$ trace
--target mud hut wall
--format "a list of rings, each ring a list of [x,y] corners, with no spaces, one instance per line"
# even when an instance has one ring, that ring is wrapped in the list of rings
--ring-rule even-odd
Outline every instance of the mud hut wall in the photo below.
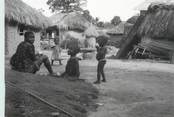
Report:
[[[5,25],[5,53],[6,57],[11,57],[16,51],[17,47],[20,42],[24,41],[24,35],[20,35],[18,29],[18,25],[14,26],[12,26],[7,23]],[[34,46],[35,44],[35,49],[38,50],[40,49],[40,32],[34,33],[35,35],[35,39]]]
[[[40,40],[41,36],[40,38],[40,32],[36,32],[34,33],[35,35],[35,43],[34,41],[35,50],[40,50]]]
[[[23,42],[23,38],[18,34],[18,26],[17,25],[15,26],[11,26],[7,24],[5,24],[5,34],[6,32],[5,36],[6,34],[5,41],[6,46],[5,44],[6,49],[5,47],[6,53],[5,51],[7,57],[8,55],[9,57],[14,54],[17,48],[17,46],[22,40]]]

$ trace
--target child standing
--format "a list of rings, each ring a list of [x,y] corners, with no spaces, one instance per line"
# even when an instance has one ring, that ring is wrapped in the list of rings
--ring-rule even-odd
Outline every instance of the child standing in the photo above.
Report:
[[[52,66],[55,60],[60,62],[58,63],[61,65],[62,65],[61,61],[62,59],[60,57],[61,49],[59,45],[58,39],[55,39],[54,41],[55,45],[53,49],[52,55],[51,58],[51,62]]]
[[[106,63],[106,61],[105,56],[107,52],[107,48],[105,47],[106,43],[107,45],[108,37],[104,36],[101,36],[97,37],[98,42],[98,46],[96,46],[97,52],[96,59],[98,60],[97,73],[97,80],[93,83],[96,84],[100,84],[100,79],[101,75],[103,79],[101,80],[102,82],[106,82],[105,74],[104,71],[104,67]]]

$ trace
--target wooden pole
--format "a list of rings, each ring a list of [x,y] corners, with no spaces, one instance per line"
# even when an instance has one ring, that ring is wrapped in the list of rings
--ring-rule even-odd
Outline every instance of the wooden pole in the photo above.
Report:
[[[44,99],[36,95],[30,91],[25,90],[19,87],[15,86],[16,85],[7,81],[6,82],[6,86],[10,86],[14,88],[18,89],[26,93],[36,99],[44,103],[53,108],[66,114],[71,117],[74,117],[72,114],[57,106],[53,104],[52,104]]]

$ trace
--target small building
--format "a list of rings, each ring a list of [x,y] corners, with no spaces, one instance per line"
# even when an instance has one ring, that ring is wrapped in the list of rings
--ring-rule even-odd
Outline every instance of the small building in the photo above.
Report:
[[[15,52],[17,48],[17,45],[24,40],[24,33],[27,31],[33,31],[35,35],[35,42],[34,44],[36,49],[40,49],[40,34],[41,30],[49,26],[50,23],[48,18],[43,15],[36,10],[31,7],[20,0],[5,0],[5,56],[8,57],[12,56]]]
[[[54,33],[54,37],[55,37],[59,38],[60,42],[60,44],[64,43],[67,40],[72,37],[77,39],[79,40],[81,44],[83,44],[85,39],[84,31],[89,27],[91,23],[79,12],[73,12],[69,13],[60,13],[54,14],[54,15],[50,17],[51,22],[52,20],[52,24],[48,29],[47,27],[47,32],[52,33]]]

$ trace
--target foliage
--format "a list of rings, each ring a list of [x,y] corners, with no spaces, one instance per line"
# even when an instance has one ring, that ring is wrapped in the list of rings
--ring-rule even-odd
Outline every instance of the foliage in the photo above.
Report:
[[[97,24],[98,27],[104,27],[104,22],[103,21],[99,21]]]
[[[82,8],[81,7],[86,4],[87,1],[85,0],[48,0],[47,3],[49,5],[49,9],[53,10],[52,11],[52,12],[59,11],[65,13],[67,13],[75,11],[82,11]]]
[[[120,17],[118,16],[113,16],[115,17],[111,20],[111,24],[116,25],[118,25],[121,21]]]
[[[97,18],[96,16],[95,21],[98,22],[99,20],[98,16]]]
[[[93,18],[90,14],[89,10],[84,10],[83,12],[83,16],[90,22],[92,22]]]

